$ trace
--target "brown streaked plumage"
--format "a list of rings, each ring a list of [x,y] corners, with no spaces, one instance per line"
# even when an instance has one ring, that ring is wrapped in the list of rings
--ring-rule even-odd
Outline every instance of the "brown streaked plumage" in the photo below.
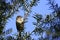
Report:
[[[19,32],[22,32],[24,29],[24,20],[21,16],[17,16],[16,21],[16,27]]]

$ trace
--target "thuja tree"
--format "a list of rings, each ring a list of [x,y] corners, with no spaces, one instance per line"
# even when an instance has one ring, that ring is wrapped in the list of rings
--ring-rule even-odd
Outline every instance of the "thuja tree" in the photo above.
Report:
[[[46,18],[43,18],[41,14],[36,14],[32,17],[37,20],[35,21],[37,22],[33,22],[33,23],[35,26],[36,27],[34,31],[32,31],[36,34],[40,35],[39,40],[54,40],[55,39],[60,37],[60,7],[58,7],[58,4],[55,4],[54,0],[48,0],[48,4],[50,4],[50,8],[54,10],[52,10],[53,12],[52,13],[46,16]],[[43,33],[44,31],[46,34],[45,38],[42,37]],[[57,40],[58,40],[59,39],[57,39]]]

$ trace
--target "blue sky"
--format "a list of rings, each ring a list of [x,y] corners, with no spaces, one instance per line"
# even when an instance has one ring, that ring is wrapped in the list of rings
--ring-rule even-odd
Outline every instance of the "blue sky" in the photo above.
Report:
[[[25,30],[29,32],[30,32],[35,28],[32,23],[33,22],[35,21],[33,17],[32,19],[33,14],[36,12],[36,13],[40,13],[41,14],[45,17],[46,15],[51,13],[51,10],[47,10],[49,9],[49,6],[45,4],[49,3],[48,2],[47,0],[40,0],[37,6],[32,7],[31,11],[32,9],[32,11],[29,17],[28,16],[28,21],[25,25]],[[22,15],[23,17],[24,13],[22,9],[19,9],[19,12],[16,12],[13,17],[8,19],[7,21],[8,23],[7,22],[5,30],[9,30],[7,29],[12,28],[13,29],[12,34],[17,33],[16,27],[15,23],[16,25],[16,18],[18,15]],[[60,0],[55,0],[57,4],[58,3],[60,7]]]

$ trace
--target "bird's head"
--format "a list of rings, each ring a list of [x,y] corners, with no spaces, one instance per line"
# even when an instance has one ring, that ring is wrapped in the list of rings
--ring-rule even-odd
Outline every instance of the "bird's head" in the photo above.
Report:
[[[22,16],[17,16],[16,21],[16,22],[20,23],[20,24],[24,22],[24,20]]]

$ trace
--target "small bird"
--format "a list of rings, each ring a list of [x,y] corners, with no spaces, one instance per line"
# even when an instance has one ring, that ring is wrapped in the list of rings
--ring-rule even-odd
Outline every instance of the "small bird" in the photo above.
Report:
[[[16,27],[18,31],[18,32],[22,32],[24,29],[24,20],[22,16],[17,16],[16,21]]]

